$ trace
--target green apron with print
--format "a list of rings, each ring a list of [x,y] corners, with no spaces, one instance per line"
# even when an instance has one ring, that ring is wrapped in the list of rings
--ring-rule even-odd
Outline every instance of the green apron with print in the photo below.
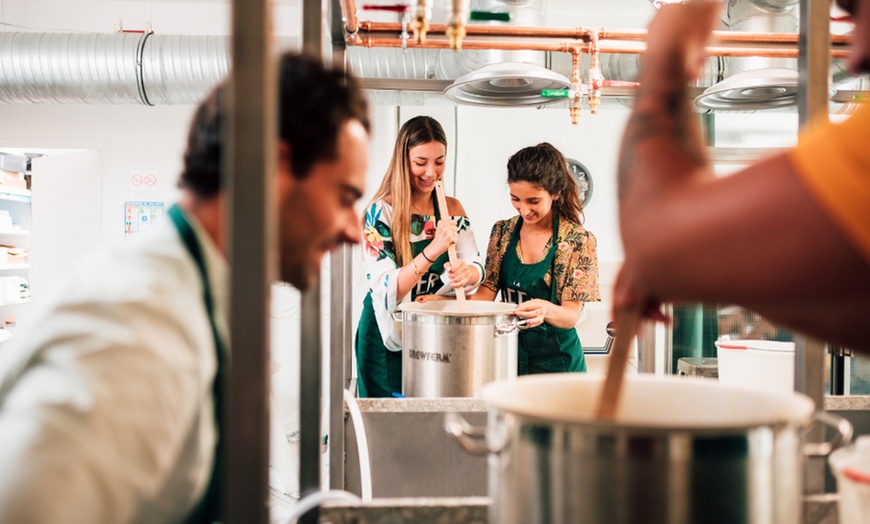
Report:
[[[359,398],[388,397],[402,392],[402,352],[387,350],[378,327],[372,301],[371,290],[364,299],[363,308],[355,340],[355,349],[357,361],[358,381]],[[442,287],[441,274],[444,270],[444,264],[449,260],[446,252],[434,260],[429,268],[419,279],[411,291],[411,301],[422,295],[433,294]],[[416,257],[426,247],[431,243],[432,238],[411,243],[412,256]],[[435,209],[435,224],[441,218],[436,204]],[[423,226],[429,220],[423,220]]]
[[[586,372],[586,364],[581,344],[575,328],[558,328],[545,323],[538,326],[520,330],[518,336],[518,375],[559,372]],[[560,304],[555,291],[556,277],[552,270],[558,245],[557,241],[559,220],[554,211],[553,243],[544,259],[534,264],[526,264],[520,259],[516,248],[523,219],[520,219],[511,234],[511,239],[502,261],[500,272],[499,287],[504,301],[518,304],[531,299],[540,299],[547,300],[556,305]],[[546,285],[545,276],[551,273],[551,285]]]

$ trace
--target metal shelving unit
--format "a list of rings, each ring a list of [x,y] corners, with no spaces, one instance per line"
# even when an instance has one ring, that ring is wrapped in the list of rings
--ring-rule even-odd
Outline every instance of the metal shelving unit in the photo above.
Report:
[[[0,346],[11,337],[15,326],[21,318],[29,312],[30,302],[29,288],[30,268],[29,258],[31,213],[31,197],[29,189],[0,185],[0,299]]]

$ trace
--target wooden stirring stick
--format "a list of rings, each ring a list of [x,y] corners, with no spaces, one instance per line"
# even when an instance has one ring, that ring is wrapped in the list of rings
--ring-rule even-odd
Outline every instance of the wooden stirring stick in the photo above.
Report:
[[[441,219],[449,218],[448,208],[442,182],[440,180],[435,183],[435,188]],[[465,301],[466,299],[464,289],[460,287],[455,291],[459,309],[461,311],[465,311]],[[451,266],[453,266],[457,259],[455,245],[451,244],[448,248],[448,255]]]
[[[619,310],[616,321],[616,337],[611,351],[605,379],[600,396],[596,416],[599,420],[612,420],[615,415],[621,393],[631,342],[637,332],[641,317],[639,305]]]

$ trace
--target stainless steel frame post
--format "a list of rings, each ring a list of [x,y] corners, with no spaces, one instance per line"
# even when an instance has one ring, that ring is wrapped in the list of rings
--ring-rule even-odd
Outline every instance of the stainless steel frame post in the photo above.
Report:
[[[303,294],[301,312],[300,381],[300,447],[300,495],[303,497],[313,492],[320,490],[321,442],[320,412],[321,406],[321,357],[321,307],[320,303],[321,287],[319,282]],[[317,56],[323,56],[323,33],[321,20],[323,0],[304,0],[302,15],[302,37],[304,50]],[[317,523],[319,511],[313,510],[299,520],[304,523]]]
[[[224,406],[224,490],[221,497],[224,505],[224,521],[228,523],[268,523],[269,411],[268,407],[270,376],[268,371],[269,287],[277,271],[267,257],[268,247],[275,244],[276,205],[273,194],[276,151],[276,100],[274,56],[271,35],[263,29],[270,27],[271,3],[265,0],[232,0],[232,48],[233,68],[226,154],[223,166],[228,186],[229,214],[228,241],[231,272],[230,293],[230,364],[225,383]]]
[[[802,127],[818,116],[828,114],[828,92],[829,80],[830,0],[801,0],[800,5],[800,25],[798,66],[799,76],[798,105],[800,126]],[[824,371],[825,345],[821,342],[800,336],[796,340],[795,367],[795,389],[809,395],[815,402],[818,409],[824,409],[825,379]],[[816,458],[807,461],[806,493],[819,493],[824,491],[824,460]],[[820,442],[823,438],[823,431],[819,428],[810,432],[806,439],[811,442]]]
[[[351,348],[352,327],[350,322],[352,314],[351,269],[352,246],[345,244],[335,250],[331,255],[330,308],[330,328],[329,419],[329,484],[331,489],[344,489],[345,485],[344,453],[345,445],[343,396],[346,387],[349,370],[345,367],[346,352]]]
[[[321,434],[320,414],[322,383],[321,378],[321,309],[320,298],[321,288],[319,281],[302,294],[301,315],[300,376],[300,443],[299,447],[300,457],[300,495],[303,497],[320,489]],[[308,522],[317,522],[315,516]]]
[[[352,257],[353,249],[350,245],[344,244],[331,253],[330,278],[330,344],[329,377],[329,400],[327,405],[329,410],[329,489],[341,490],[345,489],[345,456],[344,391],[349,387],[348,379],[351,375],[350,365],[352,341]],[[333,59],[344,62],[346,47],[344,36],[344,24],[340,16],[341,10],[338,0],[330,0],[329,5],[333,15],[328,18],[331,22],[332,46]]]

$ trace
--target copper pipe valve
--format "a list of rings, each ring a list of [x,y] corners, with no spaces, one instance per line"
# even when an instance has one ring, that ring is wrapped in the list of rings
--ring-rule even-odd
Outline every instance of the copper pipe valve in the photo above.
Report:
[[[418,0],[415,14],[410,25],[414,36],[414,40],[416,44],[421,44],[425,43],[426,35],[430,27],[429,21],[431,17],[431,7],[428,0]]]

